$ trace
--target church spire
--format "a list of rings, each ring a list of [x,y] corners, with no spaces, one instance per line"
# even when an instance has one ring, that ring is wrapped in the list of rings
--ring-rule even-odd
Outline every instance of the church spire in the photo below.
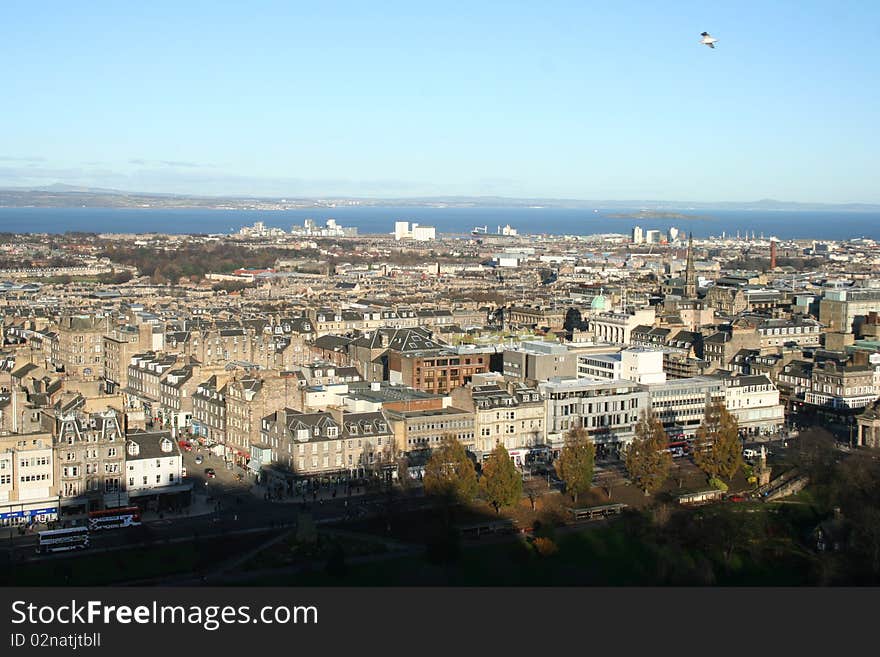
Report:
[[[685,277],[685,298],[695,298],[697,293],[696,277],[693,256],[693,248],[692,233],[689,233],[687,253]]]

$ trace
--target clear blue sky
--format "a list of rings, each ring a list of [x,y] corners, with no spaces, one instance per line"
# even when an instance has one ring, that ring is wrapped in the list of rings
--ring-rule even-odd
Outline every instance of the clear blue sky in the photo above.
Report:
[[[361,196],[492,195],[594,199],[753,200],[764,198],[819,202],[880,202],[880,3],[876,1],[575,2],[240,2],[90,2],[2,0],[0,12],[0,187],[62,183],[132,190],[217,194]],[[720,40],[714,51],[698,43],[704,29]]]

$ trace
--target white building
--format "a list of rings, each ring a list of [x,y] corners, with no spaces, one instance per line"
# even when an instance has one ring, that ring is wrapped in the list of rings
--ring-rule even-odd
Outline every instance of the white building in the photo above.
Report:
[[[631,381],[577,378],[562,379],[556,378],[539,384],[538,388],[545,402],[545,421],[547,444],[556,449],[563,446],[566,432],[577,427],[587,429],[592,441],[599,445],[627,444],[634,438],[634,428],[642,413],[650,407],[650,399],[646,388]]]
[[[129,433],[126,437],[125,457],[126,485],[129,499],[150,496],[181,492],[190,488],[184,483],[182,456],[178,445],[171,437],[170,432],[141,432]]]
[[[622,379],[642,384],[658,384],[666,381],[666,375],[663,369],[663,351],[644,347],[631,347],[618,352],[595,354],[578,354],[578,378]]]
[[[650,229],[645,232],[645,242],[652,244],[659,244],[662,239],[662,234],[660,230],[654,229]]]
[[[644,243],[645,239],[643,230],[640,226],[635,226],[632,230],[632,244],[640,244]]]
[[[778,388],[764,375],[727,377],[723,379],[726,407],[736,417],[741,433],[751,435],[766,435],[775,434],[784,424],[784,406],[780,402]]]
[[[395,225],[394,235],[396,240],[411,239],[415,241],[428,241],[436,239],[436,229],[432,226],[423,226],[413,222],[410,228],[409,222],[405,222],[397,221]]]

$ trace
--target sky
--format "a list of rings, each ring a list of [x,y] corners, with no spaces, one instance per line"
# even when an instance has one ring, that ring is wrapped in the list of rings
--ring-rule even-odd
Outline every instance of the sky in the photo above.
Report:
[[[0,187],[39,186],[58,183],[135,191],[214,195],[397,197],[461,195],[622,200],[748,201],[767,198],[817,203],[880,203],[880,111],[880,3],[874,0],[694,2],[578,1],[384,2],[152,1],[142,3],[5,0],[0,5]],[[698,43],[702,30],[719,39],[714,51]]]

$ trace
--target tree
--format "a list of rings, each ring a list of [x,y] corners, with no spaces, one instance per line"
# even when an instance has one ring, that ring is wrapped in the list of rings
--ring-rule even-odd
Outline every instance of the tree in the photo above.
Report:
[[[666,450],[667,444],[667,435],[660,420],[648,412],[643,412],[635,428],[635,437],[626,450],[625,461],[626,468],[630,478],[647,496],[657,491],[667,478],[672,465],[672,455]]]
[[[498,444],[493,451],[484,465],[480,486],[482,493],[499,514],[501,507],[514,505],[521,499],[523,487],[521,475],[503,444]]]
[[[743,464],[741,446],[738,434],[738,422],[722,403],[714,403],[707,406],[703,422],[697,430],[694,443],[694,461],[699,468],[711,478],[723,478],[729,481]]]
[[[425,466],[424,481],[424,487],[426,494],[444,498],[451,503],[466,503],[472,501],[478,490],[478,484],[474,465],[468,455],[464,445],[453,436],[447,434],[443,439],[441,445],[434,450]]]
[[[572,495],[573,501],[576,505],[579,494],[586,492],[591,488],[595,462],[595,447],[584,428],[571,429],[566,435],[565,444],[554,467],[560,479],[565,482],[566,492]]]

